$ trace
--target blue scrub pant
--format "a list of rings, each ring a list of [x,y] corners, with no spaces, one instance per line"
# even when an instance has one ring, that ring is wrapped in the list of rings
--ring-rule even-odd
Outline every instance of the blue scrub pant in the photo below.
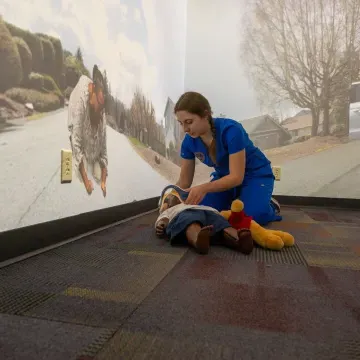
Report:
[[[270,222],[283,220],[281,216],[276,214],[274,206],[271,203],[271,199],[274,187],[274,177],[269,175],[269,176],[251,178],[245,179],[241,186],[223,192],[213,193],[208,193],[200,204],[213,207],[219,211],[231,209],[231,203],[236,199],[240,199],[244,204],[244,210],[247,216],[252,216],[255,221],[261,225],[266,225]],[[216,177],[211,180],[212,182],[218,178]]]

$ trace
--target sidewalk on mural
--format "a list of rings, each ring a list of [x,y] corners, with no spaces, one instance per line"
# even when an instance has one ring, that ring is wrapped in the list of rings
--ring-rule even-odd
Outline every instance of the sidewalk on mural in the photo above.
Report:
[[[331,149],[338,146],[344,146],[341,139],[333,137],[316,137],[304,142],[289,145],[264,151],[265,153],[271,161],[273,165],[280,165],[287,169],[288,165],[294,163],[294,161],[303,158],[310,158],[314,155]],[[175,183],[178,179],[180,172],[180,168],[171,161],[160,155],[151,149],[137,142],[128,139],[140,156],[171,183]],[[213,170],[202,164],[198,164],[196,167],[194,183],[195,184],[203,183],[209,180],[209,176]],[[155,157],[157,155],[160,159],[160,164],[156,164]],[[310,169],[304,169],[307,174]]]

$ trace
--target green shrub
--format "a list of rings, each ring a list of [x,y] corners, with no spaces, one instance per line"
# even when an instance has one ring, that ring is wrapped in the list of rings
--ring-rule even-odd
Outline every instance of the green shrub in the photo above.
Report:
[[[66,88],[66,76],[64,72],[63,74],[61,74],[59,85],[60,89],[63,90]]]
[[[50,94],[52,93],[56,95],[60,98],[61,104],[65,103],[64,102],[64,97],[61,91],[52,77],[48,75],[44,74],[35,73],[31,73],[27,82],[26,85],[27,88],[32,89],[46,93]]]
[[[27,80],[30,73],[31,73],[32,67],[32,55],[31,51],[26,42],[22,39],[18,37],[13,37],[18,49],[21,61],[22,67],[22,71],[23,77],[22,81],[23,83]]]
[[[54,80],[51,76],[47,75],[43,75],[44,83],[44,89],[49,91],[50,92],[55,94],[60,98],[60,102],[61,106],[64,104],[64,96],[63,94]]]
[[[71,87],[67,87],[65,91],[64,90],[64,95],[66,99],[69,99],[71,94],[73,90],[73,88]]]
[[[43,64],[42,69],[42,73],[49,74],[47,75],[53,76],[55,72],[55,51],[52,42],[48,39],[42,36],[41,37],[39,36],[41,40],[44,54]]]
[[[303,136],[299,136],[293,139],[295,140],[292,142],[297,143],[298,143],[306,141],[310,139],[312,137],[309,135],[301,135]]]
[[[55,54],[54,60],[53,73],[51,74],[53,78],[60,87],[61,87],[62,76],[63,74],[63,70],[64,54],[62,45],[61,40],[46,34],[40,34],[39,32],[38,36],[40,36],[46,39],[50,40],[53,46]]]
[[[54,80],[51,76],[43,74],[44,80],[44,88],[50,91],[59,94],[57,95],[61,95],[62,94],[59,88]]]
[[[23,104],[29,103],[33,104],[35,110],[39,112],[47,112],[59,109],[61,106],[61,99],[55,94],[51,93],[47,94],[36,90],[31,89],[19,88],[13,88],[6,91],[5,94],[8,97],[13,100]]]
[[[21,60],[18,48],[2,18],[0,16],[0,83],[0,92],[4,91],[21,83],[23,75],[22,70]]]
[[[66,86],[69,87],[75,87],[79,79],[83,73],[83,68],[82,64],[78,62],[78,60],[73,56],[68,56],[65,60],[65,66]]]
[[[32,54],[32,71],[40,72],[42,71],[44,56],[43,50],[42,43],[39,37],[32,33],[28,31],[22,29],[10,23],[5,23],[10,32],[12,36],[22,38],[27,44]]]
[[[56,93],[58,95],[63,95],[53,78],[49,75],[45,74],[41,74],[32,72],[29,76],[29,80],[27,83],[27,87],[35,89],[40,91],[44,89],[48,90],[47,91]]]
[[[40,91],[44,88],[44,79],[43,75],[38,73],[33,72],[29,74],[28,80],[25,85],[26,85],[27,88],[34,89]]]
[[[73,56],[73,54],[69,51],[65,49],[63,51],[63,61],[65,61],[67,57]]]

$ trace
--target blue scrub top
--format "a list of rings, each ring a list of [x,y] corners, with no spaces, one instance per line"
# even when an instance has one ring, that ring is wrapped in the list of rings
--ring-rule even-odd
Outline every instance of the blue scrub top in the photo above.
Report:
[[[245,149],[246,155],[246,164],[244,181],[254,177],[273,176],[270,162],[259,148],[255,147],[241,123],[234,120],[225,118],[213,118],[216,131],[216,160],[217,164],[213,163],[209,155],[207,148],[200,137],[193,139],[190,135],[186,134],[183,140],[181,148],[181,157],[185,159],[193,159],[196,157],[206,165],[215,169],[214,174],[216,178],[225,176],[229,174],[229,155],[233,154]]]

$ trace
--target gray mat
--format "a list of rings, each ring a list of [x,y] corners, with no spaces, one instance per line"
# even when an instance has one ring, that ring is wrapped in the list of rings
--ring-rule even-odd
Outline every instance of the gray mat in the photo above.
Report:
[[[1,353],[0,358],[6,360],[55,360],[74,359],[80,354],[92,343],[102,336],[106,329],[94,328],[77,325],[48,321],[44,320],[0,314],[0,345]]]

